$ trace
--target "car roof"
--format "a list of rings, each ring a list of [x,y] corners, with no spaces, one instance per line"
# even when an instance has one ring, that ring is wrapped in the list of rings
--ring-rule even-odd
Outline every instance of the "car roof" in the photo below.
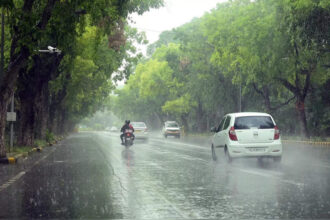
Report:
[[[165,121],[165,124],[171,124],[169,123],[180,124],[178,122],[174,121]]]
[[[234,117],[238,117],[251,116],[270,116],[270,114],[261,112],[239,112],[235,113],[230,113],[226,115],[229,115]]]
[[[137,122],[133,121],[135,122],[130,122],[130,124],[140,124],[143,123],[146,127],[146,123],[144,122]]]

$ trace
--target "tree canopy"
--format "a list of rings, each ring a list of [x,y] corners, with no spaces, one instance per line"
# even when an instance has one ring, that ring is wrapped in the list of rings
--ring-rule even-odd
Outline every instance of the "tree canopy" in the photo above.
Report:
[[[318,0],[298,0],[294,1],[284,0],[259,0],[255,1],[243,0],[237,0],[219,3],[215,9],[201,17],[170,31],[163,32],[158,41],[149,46],[148,50],[150,58],[137,66],[135,73],[124,88],[126,94],[135,93],[142,95],[135,96],[135,106],[129,114],[133,117],[139,117],[144,114],[144,118],[153,118],[156,111],[160,120],[171,119],[177,120],[184,124],[187,129],[202,131],[217,123],[224,114],[229,112],[246,111],[266,111],[278,117],[284,131],[298,134],[307,137],[312,133],[318,135],[329,133],[329,116],[325,113],[330,109],[326,101],[314,97],[323,94],[329,83],[329,73],[330,5],[328,1]],[[140,99],[146,99],[145,91],[151,94],[153,102],[140,102]],[[118,91],[118,95],[114,104],[119,109],[122,91]],[[148,81],[143,80],[142,74],[148,74]],[[299,121],[299,127],[293,126],[295,120]],[[150,113],[145,109],[154,109]],[[169,70],[164,72],[165,65]],[[316,115],[322,117],[316,120]],[[312,104],[319,103],[318,107]]]

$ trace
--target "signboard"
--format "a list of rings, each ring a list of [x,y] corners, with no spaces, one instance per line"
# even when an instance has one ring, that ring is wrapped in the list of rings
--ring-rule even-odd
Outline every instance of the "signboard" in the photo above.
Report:
[[[14,121],[12,122],[16,121],[16,112],[7,112],[7,121]]]

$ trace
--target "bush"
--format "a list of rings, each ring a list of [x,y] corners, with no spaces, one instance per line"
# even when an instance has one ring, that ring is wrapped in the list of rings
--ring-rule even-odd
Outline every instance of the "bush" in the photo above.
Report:
[[[48,131],[50,130],[46,130],[46,142],[48,143],[52,143],[55,139],[55,137],[53,133],[51,132]]]

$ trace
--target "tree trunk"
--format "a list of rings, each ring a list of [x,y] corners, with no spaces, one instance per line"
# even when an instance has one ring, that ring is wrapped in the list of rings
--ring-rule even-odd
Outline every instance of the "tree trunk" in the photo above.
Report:
[[[49,99],[48,82],[44,83],[40,92],[37,96],[35,102],[34,114],[36,119],[35,122],[35,138],[38,139],[45,139],[46,135],[47,126],[49,117]]]
[[[186,133],[190,132],[189,131],[188,123],[186,115],[181,115],[181,118],[182,124],[184,127],[184,132]]]
[[[22,34],[25,27],[17,26],[15,26],[14,31],[12,38],[10,58],[10,62],[6,71],[3,79],[2,84],[0,84],[0,121],[0,156],[5,156],[6,151],[5,148],[5,143],[4,136],[6,121],[6,108],[9,103],[10,99],[13,94],[19,72],[21,68],[25,65],[28,58],[30,54],[28,47],[20,46],[18,54],[16,52],[18,48],[18,43],[21,39],[21,37],[26,37],[27,35]],[[48,0],[38,24],[36,25],[39,30],[44,30],[51,16],[53,8],[55,4],[58,0]],[[33,7],[33,0],[25,0],[22,9],[23,12],[20,19],[25,20],[26,16],[32,15],[31,11]],[[26,24],[23,21],[23,26]],[[31,38],[35,41],[36,39]]]
[[[5,135],[6,119],[7,106],[4,100],[0,100],[0,158],[6,157],[5,139]]]
[[[17,77],[22,67],[24,66],[29,55],[29,50],[28,52],[27,48],[22,48],[22,49],[19,55],[9,64],[8,69],[4,76],[2,83],[0,86],[0,133],[0,157],[5,157],[6,155],[5,142],[5,133],[6,119],[7,107],[13,94],[15,85],[16,85]]]
[[[309,134],[307,126],[307,121],[305,111],[305,105],[304,100],[298,100],[296,103],[296,110],[298,115],[300,127],[300,135],[307,138],[311,137],[309,135]]]
[[[204,114],[202,106],[202,104],[199,100],[196,113],[197,130],[197,132],[201,132],[205,131],[207,126],[207,122],[205,120]]]
[[[49,109],[49,118],[47,127],[50,132],[55,133],[56,133],[57,129],[56,127],[57,125],[56,121],[57,119],[56,115],[57,113],[57,109],[56,104],[54,99],[56,98],[54,97],[52,97],[51,102]]]
[[[55,133],[62,135],[66,133],[67,132],[66,129],[66,124],[67,116],[66,116],[67,114],[65,110],[62,109],[60,110],[58,115],[59,115],[57,122],[57,132]]]
[[[156,117],[157,117],[162,125],[163,125],[165,121],[164,120],[162,115],[157,113],[156,111],[155,113]]]
[[[34,144],[34,120],[33,105],[31,105],[32,101],[31,100],[21,96],[20,103],[21,103],[20,114],[20,124],[17,143],[20,146],[33,146]]]

